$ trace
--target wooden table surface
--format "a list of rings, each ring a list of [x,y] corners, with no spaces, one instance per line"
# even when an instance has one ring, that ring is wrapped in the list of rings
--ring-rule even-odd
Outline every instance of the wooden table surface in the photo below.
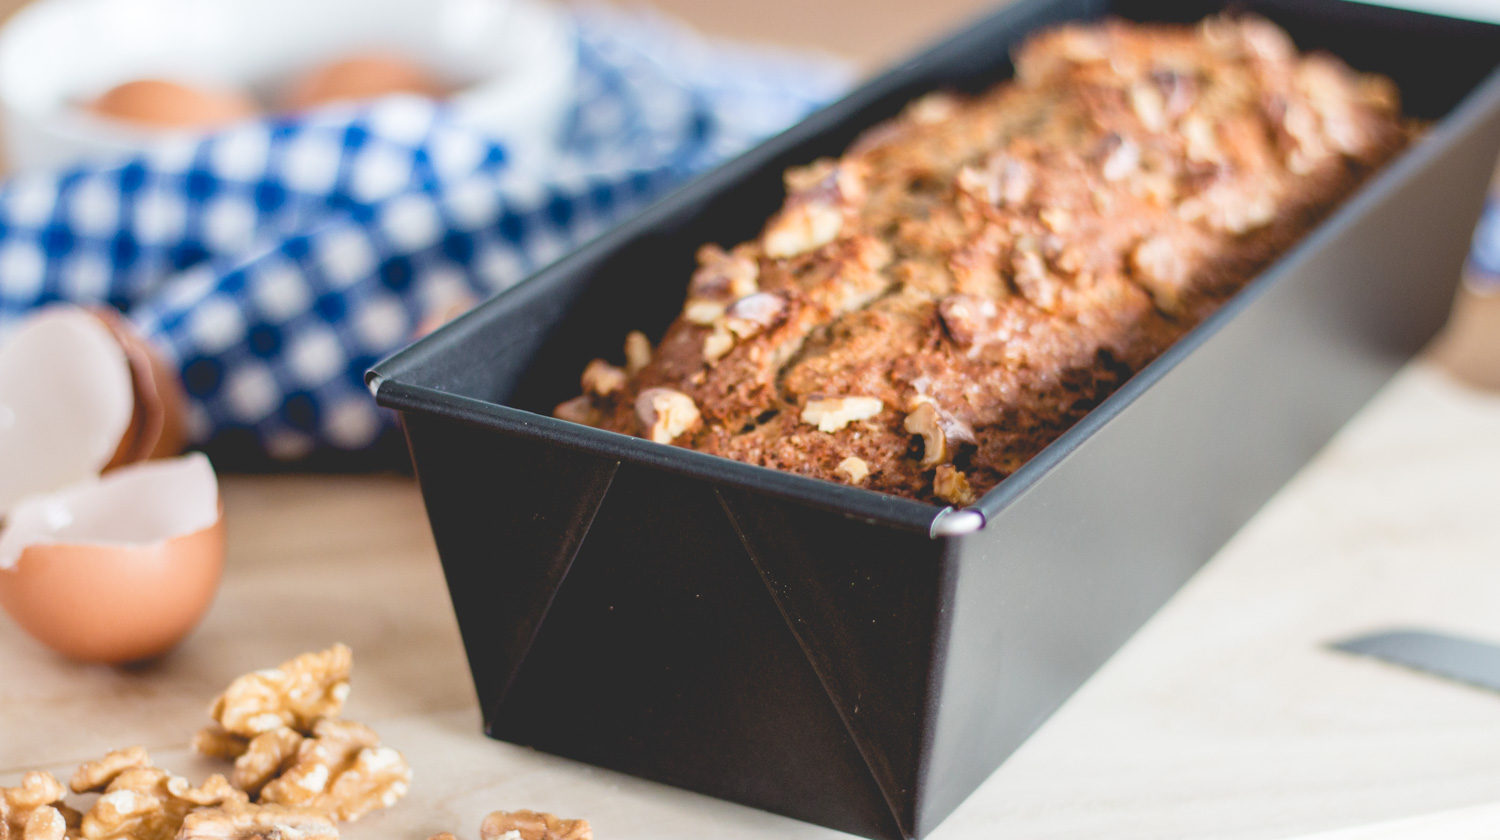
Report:
[[[1478,385],[1500,386],[1500,300],[1467,300],[1451,337],[1405,371],[935,834],[933,838],[1269,838],[1495,800],[1500,782],[1500,697],[1327,651],[1328,640],[1392,624],[1416,624],[1500,639],[1500,394]],[[48,654],[0,618],[0,785],[35,767],[61,772],[112,747],[144,743],[165,766],[197,777],[214,766],[185,750],[211,696],[235,675],[338,640],[354,647],[357,665],[348,716],[371,723],[412,761],[416,777],[408,799],[345,830],[346,838],[423,838],[440,829],[474,837],[480,817],[494,808],[537,808],[591,819],[601,840],[836,837],[833,832],[485,739],[438,564],[414,486],[404,477],[224,477],[229,534],[228,566],[222,592],[204,624],[179,650],[157,663],[124,670],[70,664]],[[935,0],[916,23],[899,18],[903,3],[885,2],[889,14],[844,22],[813,4],[776,0],[752,16],[749,5],[669,3],[714,28],[828,44],[872,63],[929,34],[976,2]]]

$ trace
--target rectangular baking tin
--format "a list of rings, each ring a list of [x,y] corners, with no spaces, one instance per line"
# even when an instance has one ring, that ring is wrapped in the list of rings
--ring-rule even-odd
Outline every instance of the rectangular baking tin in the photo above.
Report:
[[[639,326],[658,336],[678,310],[697,246],[749,239],[781,201],[783,169],[842,151],[859,133],[931,89],[981,90],[1010,75],[1008,51],[1041,26],[1111,14],[1135,20],[1195,20],[1222,7],[1206,0],[1026,0],[993,14],[671,196],[373,369],[369,381],[380,402],[401,412],[490,736],[873,838],[925,836],[1138,628],[1443,323],[1500,142],[1500,27],[1330,0],[1236,2],[1281,23],[1304,48],[1323,48],[1399,82],[1409,113],[1434,121],[1426,135],[1236,297],[971,509],[957,511],[774,471],[559,421],[547,412],[576,391],[579,371],[594,356],[617,358],[625,332]]]

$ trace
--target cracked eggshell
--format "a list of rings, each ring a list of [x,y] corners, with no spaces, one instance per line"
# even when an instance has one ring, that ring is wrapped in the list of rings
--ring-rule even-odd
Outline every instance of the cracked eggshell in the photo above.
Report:
[[[132,416],[127,430],[105,468],[109,469],[147,459],[168,457],[181,453],[186,442],[186,396],[177,374],[151,345],[118,311],[104,306],[90,311],[111,331],[124,354],[130,370],[134,403]]]
[[[0,535],[0,604],[31,636],[59,653],[82,661],[122,663],[158,656],[173,647],[195,627],[211,603],[221,575],[224,552],[224,526],[216,479],[207,457],[196,453],[176,458],[138,463],[90,478],[53,493],[29,497],[14,506]]]
[[[0,475],[0,518],[27,495],[48,492],[97,475],[112,459],[130,430],[135,400],[130,365],[124,350],[104,322],[83,308],[58,306],[42,310],[23,322],[0,346]]]

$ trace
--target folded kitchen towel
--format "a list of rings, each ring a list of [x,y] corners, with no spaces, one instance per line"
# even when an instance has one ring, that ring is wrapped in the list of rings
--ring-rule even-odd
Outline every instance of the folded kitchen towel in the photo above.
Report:
[[[0,187],[0,335],[35,308],[57,301],[114,306],[182,372],[194,441],[231,463],[251,466],[312,457],[337,462],[391,439],[392,419],[375,405],[361,382],[364,369],[413,338],[422,324],[511,284],[668,188],[795,120],[842,90],[849,76],[836,62],[711,43],[656,15],[593,9],[574,14],[578,67],[566,126],[553,149],[519,151],[438,102],[399,97],[246,123],[201,139],[171,143],[132,158],[51,173],[22,173]]]

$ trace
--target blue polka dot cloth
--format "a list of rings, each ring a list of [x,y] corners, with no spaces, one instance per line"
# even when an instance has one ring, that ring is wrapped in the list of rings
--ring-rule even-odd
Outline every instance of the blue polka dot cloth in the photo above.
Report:
[[[569,115],[554,148],[522,161],[503,139],[466,125],[459,114],[427,99],[394,98],[241,124],[205,138],[158,147],[134,157],[47,174],[21,174],[0,186],[0,337],[32,309],[57,301],[116,307],[182,372],[193,438],[223,465],[260,468],[286,463],[359,466],[383,449],[398,450],[392,417],[374,404],[361,379],[368,366],[410,341],[424,322],[508,286],[690,176],[789,124],[840,92],[849,81],[846,69],[831,61],[707,41],[662,17],[594,9],[573,14],[577,63]]]

